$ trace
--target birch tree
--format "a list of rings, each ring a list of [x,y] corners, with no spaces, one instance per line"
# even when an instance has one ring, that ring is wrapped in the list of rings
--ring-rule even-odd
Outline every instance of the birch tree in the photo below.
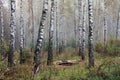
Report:
[[[104,0],[104,54],[106,52],[107,40],[107,24],[106,15],[107,17],[106,12],[106,0]]]
[[[63,49],[63,43],[62,45],[63,41],[63,37],[62,33],[63,35],[62,28],[64,25],[64,19],[65,21],[64,16],[65,18],[64,13],[64,4],[65,4],[64,0],[61,0],[60,3],[60,7],[61,7],[60,11],[60,15],[59,28],[59,53],[62,53],[63,51],[62,47]]]
[[[79,27],[78,25],[79,29],[79,56],[81,56],[82,50],[82,0],[78,0],[78,4],[79,14]]]
[[[37,73],[39,70],[41,62],[41,56],[42,46],[44,35],[45,22],[47,17],[48,7],[48,0],[44,0],[43,3],[43,9],[41,18],[39,27],[38,36],[37,42],[34,54],[34,63],[33,74]]]
[[[34,47],[34,13],[33,4],[33,0],[31,0],[31,6],[32,18],[32,40],[31,51],[33,51]]]
[[[76,18],[76,0],[74,0],[74,27],[75,39],[75,50],[77,47],[77,31]]]
[[[10,0],[11,4],[11,13],[10,26],[10,40],[9,47],[8,60],[8,65],[9,69],[11,69],[13,65],[13,57],[15,46],[15,30],[16,26],[15,22],[16,24],[15,19],[16,18],[15,15],[16,8],[15,4],[15,0]]]
[[[53,35],[54,29],[53,31],[54,21],[54,0],[51,0],[51,10],[50,17],[50,21],[49,34],[49,40],[48,53],[47,65],[51,65],[53,61]]]
[[[89,50],[88,48],[89,52],[89,65],[90,67],[94,66],[94,55],[93,42],[93,26],[94,28],[93,23],[93,0],[88,0],[88,11],[89,15],[88,18],[89,16],[88,22],[89,20],[89,29],[88,42]]]
[[[24,63],[24,58],[23,53],[24,55],[23,51],[24,45],[24,24],[23,11],[23,0],[20,0],[20,64]]]
[[[116,34],[116,38],[117,40],[120,34],[119,31],[120,33],[120,4],[119,2],[119,7],[118,14],[117,21]]]
[[[83,5],[83,20],[82,33],[82,44],[81,42],[82,46],[81,56],[83,61],[85,58],[85,38],[86,38],[85,36],[86,26],[85,20],[86,21],[85,15],[86,17],[85,13],[86,15],[85,10],[85,2]]]
[[[58,20],[58,5],[57,0],[56,1],[56,50],[58,54],[58,48],[59,44],[58,39],[58,29],[59,25]]]
[[[1,25],[0,23],[1,29],[1,54],[3,60],[4,57],[4,26],[3,13],[3,4],[1,0],[0,1],[0,19],[1,23],[0,21]]]

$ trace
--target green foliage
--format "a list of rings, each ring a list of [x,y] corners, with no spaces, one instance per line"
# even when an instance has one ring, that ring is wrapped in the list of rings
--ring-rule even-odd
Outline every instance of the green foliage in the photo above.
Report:
[[[109,40],[107,43],[107,53],[112,54],[116,54],[116,55],[120,54],[120,40]]]
[[[9,46],[8,48],[8,44],[6,40],[4,42],[4,53],[7,54],[8,50]],[[0,46],[1,48],[1,44]],[[1,51],[0,50],[0,52],[1,52]]]
[[[96,42],[94,47],[96,52],[100,53],[104,52],[104,44],[101,42]]]
[[[111,59],[107,59],[103,62],[98,66],[97,66],[94,68],[89,69],[89,71],[88,76],[89,80],[120,80],[120,65],[119,61],[118,63],[119,59],[113,59],[109,60]]]
[[[5,53],[9,52],[8,51],[8,47],[9,49],[7,41],[4,41],[4,45]]]
[[[33,55],[35,54],[31,53],[31,51],[29,49],[25,48],[23,50],[23,57],[25,62],[29,63],[30,61],[30,64],[33,60]]]
[[[111,40],[113,39],[107,41],[106,51],[107,49],[106,53],[108,53],[110,55],[120,55],[120,40]],[[95,43],[95,47],[94,47],[96,52],[101,53],[105,52],[104,51],[104,43],[100,42],[96,42],[98,43]]]

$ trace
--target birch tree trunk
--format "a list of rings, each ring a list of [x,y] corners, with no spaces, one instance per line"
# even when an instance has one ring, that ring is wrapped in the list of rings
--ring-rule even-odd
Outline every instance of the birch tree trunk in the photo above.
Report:
[[[23,11],[23,0],[20,0],[20,64],[23,64],[24,62],[24,58],[23,53],[24,55],[23,51],[24,45],[24,24]]]
[[[51,0],[51,10],[50,17],[50,21],[49,34],[49,40],[48,53],[47,65],[52,65],[53,59],[53,35],[54,29],[53,31],[54,21],[54,0]]]
[[[15,13],[16,9],[15,0],[10,0],[11,4],[11,14],[10,27],[10,40],[9,47],[8,60],[8,68],[11,69],[13,65],[13,57],[15,46],[15,30],[16,26],[15,22],[16,24],[15,20],[16,16],[15,18]]]
[[[120,2],[119,4],[119,8],[118,13],[117,21],[116,34],[116,41],[119,37],[120,33]]]
[[[81,56],[83,61],[85,58],[85,37],[86,39],[85,35],[86,27],[85,29],[86,25],[85,20],[86,22],[85,17],[86,16],[85,13],[86,15],[85,10],[85,4],[83,4],[83,20],[82,33],[82,47]]]
[[[33,51],[34,47],[34,17],[33,4],[33,0],[31,0],[31,5],[32,17],[32,40],[31,51]]]
[[[58,53],[59,50],[58,49],[59,44],[58,39],[58,29],[59,25],[58,20],[58,4],[56,0],[56,52]]]
[[[106,0],[104,0],[104,53],[106,53],[107,40],[107,24],[106,15],[107,17],[106,12]]]
[[[64,25],[64,4],[65,4],[64,0],[61,0],[60,3],[60,7],[61,7],[60,11],[60,15],[59,28],[59,53],[62,53],[63,51],[62,46],[63,48],[62,40],[63,42],[63,35],[62,37],[63,31],[62,33],[62,28]]]
[[[43,9],[41,19],[38,33],[38,37],[36,46],[34,54],[34,63],[33,74],[37,73],[39,70],[41,62],[41,54],[42,46],[44,35],[44,28],[46,27],[44,27],[47,16],[48,8],[48,0],[44,0],[43,5]]]
[[[78,0],[78,4],[79,14],[79,27],[78,25],[79,29],[79,56],[81,56],[82,50],[82,0]]]
[[[1,56],[3,60],[4,57],[4,26],[3,13],[3,4],[1,0],[0,2],[0,19],[1,23],[0,21],[1,25],[0,23],[1,29]]]
[[[93,23],[93,0],[88,0],[88,9],[89,17],[88,15],[89,19],[88,18],[89,22],[89,32],[88,39],[89,53],[89,65],[90,67],[94,66],[94,55],[93,42],[93,26],[94,28]]]
[[[74,0],[74,27],[75,39],[75,50],[77,47],[77,31],[76,18],[76,0]]]

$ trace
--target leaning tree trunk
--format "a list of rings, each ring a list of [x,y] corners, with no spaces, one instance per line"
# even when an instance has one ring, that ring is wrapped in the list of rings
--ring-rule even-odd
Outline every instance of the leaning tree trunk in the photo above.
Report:
[[[50,17],[50,21],[49,34],[49,40],[48,53],[47,65],[51,65],[53,61],[53,33],[54,29],[53,31],[54,21],[54,0],[51,0],[51,10]]]
[[[47,16],[48,8],[48,0],[44,0],[43,5],[43,9],[41,19],[38,33],[38,37],[36,46],[34,54],[34,63],[33,74],[37,73],[39,70],[41,62],[41,56],[42,46],[44,34],[44,28],[46,27],[44,27]]]
[[[82,0],[78,0],[78,4],[79,14],[79,56],[81,56],[82,50]]]
[[[0,23],[1,29],[1,54],[3,60],[4,57],[4,26],[3,13],[3,4],[1,0],[0,2],[0,19],[1,23],[0,21],[1,25]]]
[[[85,12],[85,3],[83,6],[83,20],[82,33],[82,47],[81,56],[83,61],[85,58],[85,37],[86,39],[85,35],[86,27],[85,29],[86,25],[85,20],[86,22],[85,18],[86,20],[85,15],[86,17]]]
[[[92,5],[93,1],[94,0],[88,0],[88,7],[89,19],[88,18],[89,22],[89,32],[88,39],[89,53],[89,65],[90,67],[94,66],[94,55],[93,42],[93,26],[94,28],[93,23],[93,3]]]
[[[11,2],[11,14],[10,27],[10,40],[9,47],[8,60],[8,65],[9,69],[11,69],[13,65],[13,57],[15,46],[15,26],[16,28],[15,19],[15,9],[16,11],[15,7],[16,9],[15,4],[15,0],[10,0]]]
[[[24,55],[23,57],[24,53],[23,55],[24,42],[24,24],[23,11],[23,0],[21,0],[20,3],[20,64],[23,64],[24,62]]]

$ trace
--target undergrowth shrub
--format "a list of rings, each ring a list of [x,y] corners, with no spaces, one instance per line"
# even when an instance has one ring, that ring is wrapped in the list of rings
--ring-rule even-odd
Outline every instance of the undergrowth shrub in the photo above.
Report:
[[[110,55],[120,55],[120,40],[111,40],[113,39],[109,40],[108,39],[106,49],[106,53]],[[104,43],[102,42],[96,42],[94,46],[95,51],[99,53],[103,53],[104,51]]]
[[[90,79],[88,80],[120,80],[120,63],[118,62],[118,58],[117,60],[113,59],[114,60],[109,60],[105,61],[98,66],[94,68],[90,68],[89,70],[88,77],[86,77]]]
[[[96,52],[100,53],[104,52],[104,44],[101,42],[97,42],[95,43],[95,47],[94,47]]]
[[[120,40],[109,40],[107,43],[107,53],[111,54],[120,55]]]
[[[32,63],[33,59],[34,52],[33,54],[29,49],[25,48],[24,49],[23,53],[24,55],[24,61],[28,63],[30,63],[28,62]]]

